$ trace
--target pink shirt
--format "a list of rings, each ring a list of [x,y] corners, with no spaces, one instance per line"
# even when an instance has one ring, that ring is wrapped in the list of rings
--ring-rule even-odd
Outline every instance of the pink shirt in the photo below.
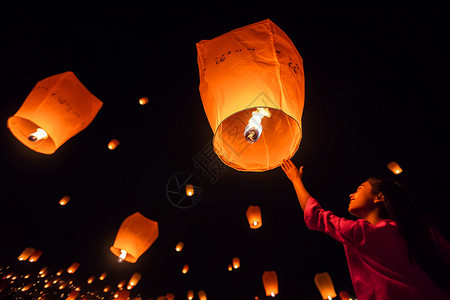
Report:
[[[308,228],[326,233],[343,244],[353,285],[358,300],[375,300],[406,299],[410,300],[439,299],[450,299],[448,291],[439,290],[430,277],[416,264],[409,261],[406,241],[400,233],[395,222],[389,219],[385,219],[374,225],[363,219],[359,219],[355,221],[335,216],[332,212],[323,210],[321,206],[314,198],[310,197],[304,210],[304,218]],[[445,239],[441,238],[444,247],[449,254],[450,245]]]

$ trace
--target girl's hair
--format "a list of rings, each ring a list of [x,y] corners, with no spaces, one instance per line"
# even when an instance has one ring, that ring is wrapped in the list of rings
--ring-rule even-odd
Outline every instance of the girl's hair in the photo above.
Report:
[[[416,205],[407,190],[401,185],[395,181],[389,178],[370,178],[367,180],[372,187],[372,193],[377,194],[382,193],[384,196],[384,205],[381,212],[382,217],[394,220],[397,224],[400,232],[406,240],[408,247],[410,261],[414,259],[425,272],[431,277],[438,287],[444,289],[448,289],[450,280],[450,269],[448,264],[438,251],[438,247],[432,235],[431,231],[436,229]]]

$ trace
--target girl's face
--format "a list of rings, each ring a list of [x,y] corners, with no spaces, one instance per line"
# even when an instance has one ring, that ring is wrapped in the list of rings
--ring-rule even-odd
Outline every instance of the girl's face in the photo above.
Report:
[[[376,208],[379,197],[372,193],[372,187],[369,182],[366,181],[359,186],[355,192],[349,195],[350,199],[348,210],[351,214],[355,216],[360,218],[364,218],[368,213],[372,211]]]

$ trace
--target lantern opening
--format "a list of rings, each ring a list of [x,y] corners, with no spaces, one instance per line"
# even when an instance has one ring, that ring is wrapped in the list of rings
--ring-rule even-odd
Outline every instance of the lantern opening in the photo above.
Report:
[[[127,251],[123,250],[121,250],[121,253],[117,260],[119,262],[117,263],[122,263],[124,261],[127,254]]]
[[[32,142],[36,142],[42,139],[47,139],[48,137],[48,135],[46,131],[41,128],[37,128],[36,132],[31,133],[28,137],[28,140]]]
[[[271,115],[268,108],[259,108],[258,106],[257,110],[256,110],[252,112],[252,116],[249,121],[248,124],[245,129],[244,134],[244,135],[246,139],[249,143],[253,143],[257,141],[259,138],[261,134],[263,129],[261,123],[262,119],[265,117],[271,118]]]

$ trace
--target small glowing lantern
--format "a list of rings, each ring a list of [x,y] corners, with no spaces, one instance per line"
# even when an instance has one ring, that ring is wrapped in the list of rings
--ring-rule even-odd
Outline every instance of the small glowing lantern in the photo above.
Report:
[[[340,291],[339,294],[340,299],[343,300],[350,300],[350,296],[348,292],[346,291]]]
[[[176,251],[178,252],[182,251],[183,247],[184,247],[184,243],[182,242],[178,242],[175,248]]]
[[[88,278],[87,283],[90,284],[94,281],[95,277],[93,276],[92,276]]]
[[[66,196],[68,195],[64,196],[60,199],[59,204],[62,206],[66,205],[70,200],[70,196]]]
[[[35,262],[39,259],[42,254],[42,251],[38,250],[36,250],[29,258],[29,262]]]
[[[262,225],[261,211],[259,206],[249,206],[247,210],[246,214],[250,227],[250,228],[255,229],[260,228]]]
[[[101,280],[104,280],[106,278],[107,274],[108,273],[104,272],[100,275],[99,280],[103,281]]]
[[[116,149],[119,144],[120,144],[119,140],[115,139],[112,139],[108,144],[108,149],[112,150]]]
[[[283,160],[292,157],[298,149],[302,135],[301,124],[304,102],[304,82],[303,61],[295,46],[286,34],[269,19],[230,31],[211,40],[203,40],[196,44],[200,81],[199,89],[205,112],[214,134],[213,141],[214,151],[225,164],[239,171],[266,171],[280,166]]]
[[[206,294],[204,290],[200,290],[198,293],[198,296],[199,300],[207,300]]]
[[[233,269],[232,265],[230,263],[228,266],[228,271],[232,271]]]
[[[64,271],[65,270],[60,270],[55,274],[58,276],[60,276]]]
[[[315,283],[318,289],[321,294],[323,299],[331,299],[337,296],[334,287],[332,280],[328,272],[323,272],[325,273],[319,273],[315,275],[314,280]]]
[[[186,190],[186,194],[187,196],[191,196],[194,195],[194,186],[190,184],[187,184],[185,188]]]
[[[74,300],[78,297],[79,293],[79,291],[73,290],[73,292],[72,290],[66,299],[69,300]]]
[[[110,247],[111,252],[118,256],[118,261],[121,262],[125,260],[134,264],[140,256],[152,245],[159,235],[158,223],[145,217],[138,212],[136,212],[125,219],[121,225],[115,239],[113,246]]]
[[[64,143],[69,139],[87,127],[92,121],[102,106],[102,102],[88,91],[72,72],[66,72],[46,78],[38,82],[15,115],[9,118],[7,123],[10,130],[16,138],[32,150],[45,154],[52,154]]]
[[[234,269],[236,269],[240,267],[240,259],[238,257],[234,257],[232,260],[232,264]]]
[[[27,247],[20,255],[18,258],[19,261],[23,261],[28,259],[35,251],[35,249],[30,247]]]
[[[78,262],[74,262],[67,270],[68,273],[72,274],[79,268],[80,264]]]
[[[124,280],[120,281],[120,282],[117,287],[120,289],[123,289],[124,285],[125,287],[126,282],[127,281]]]
[[[278,280],[277,275],[275,271],[265,271],[263,274],[262,278],[264,287],[265,288],[266,296],[270,296],[275,297],[278,293]]]
[[[141,274],[139,273],[134,273],[131,278],[129,282],[128,281],[128,286],[129,286],[133,287],[137,285],[137,284],[141,278]]]
[[[185,274],[189,271],[189,265],[187,264],[185,264],[182,269],[182,273]]]
[[[194,291],[193,290],[189,290],[187,293],[187,298],[188,300],[192,300],[194,297]]]
[[[104,287],[106,288],[103,289],[103,293],[104,291],[105,293],[109,291],[111,287],[112,286],[108,285]]]
[[[28,284],[23,287],[22,287],[21,291],[23,292],[29,290],[33,285],[34,284],[30,283]]]
[[[139,99],[139,104],[142,105],[146,105],[149,101],[148,97],[143,97]]]
[[[403,171],[399,164],[397,162],[393,161],[389,163],[388,162],[387,166],[389,170],[395,174],[399,174]]]
[[[64,289],[66,287],[67,283],[63,281],[59,287],[60,290]]]
[[[130,296],[130,292],[127,290],[120,290],[122,291],[118,291],[114,296],[115,299],[120,300],[128,300]],[[116,296],[117,294],[117,298]]]
[[[40,270],[39,275],[40,275],[44,274],[47,270],[47,267],[44,267]]]

